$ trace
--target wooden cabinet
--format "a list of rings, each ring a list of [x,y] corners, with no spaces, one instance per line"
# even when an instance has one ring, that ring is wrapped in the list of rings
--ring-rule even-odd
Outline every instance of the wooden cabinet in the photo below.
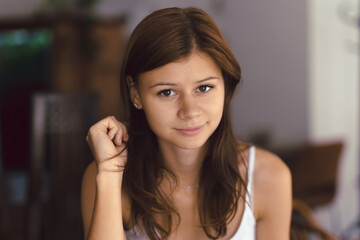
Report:
[[[100,115],[103,117],[110,115],[119,116],[120,112],[120,99],[119,78],[124,46],[124,21],[100,21],[90,22],[65,20],[67,21],[57,21],[53,26],[53,52],[52,89],[56,91],[94,91],[99,95],[100,103]]]

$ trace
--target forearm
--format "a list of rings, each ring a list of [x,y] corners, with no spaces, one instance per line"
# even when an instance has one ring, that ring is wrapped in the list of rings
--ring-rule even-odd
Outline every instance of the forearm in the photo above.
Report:
[[[99,239],[104,240],[110,240],[114,239],[118,240],[125,239],[124,234],[122,215],[121,189],[122,179],[122,173],[113,173],[101,173],[97,175],[96,180],[96,193],[94,209],[89,231],[88,235],[86,239],[91,240]]]

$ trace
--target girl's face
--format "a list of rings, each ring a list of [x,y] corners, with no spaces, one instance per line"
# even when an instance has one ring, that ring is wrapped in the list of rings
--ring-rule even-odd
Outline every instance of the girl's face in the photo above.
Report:
[[[195,51],[190,56],[179,61],[173,62],[140,75],[137,87],[131,88],[131,94],[133,102],[143,109],[150,127],[157,136],[160,144],[169,144],[184,149],[192,149],[202,147],[220,123],[222,117],[224,101],[224,82],[221,71],[212,58],[204,53]]]

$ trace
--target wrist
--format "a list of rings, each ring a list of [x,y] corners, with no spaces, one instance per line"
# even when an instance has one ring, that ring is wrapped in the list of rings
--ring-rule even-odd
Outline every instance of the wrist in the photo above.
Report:
[[[109,175],[118,174],[122,174],[125,168],[125,166],[126,162],[120,157],[115,157],[115,158],[103,161],[97,161],[97,165],[98,173],[109,173]]]
[[[124,172],[101,171],[98,171],[97,175],[96,176],[96,181],[99,186],[99,184],[102,185],[102,184],[109,185],[120,185],[120,187],[122,183],[123,173]]]

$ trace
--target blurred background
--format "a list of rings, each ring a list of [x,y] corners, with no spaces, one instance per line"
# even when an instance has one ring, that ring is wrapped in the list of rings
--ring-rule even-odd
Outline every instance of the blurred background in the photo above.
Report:
[[[0,8],[0,239],[82,239],[79,196],[82,173],[92,158],[85,141],[88,127],[105,116],[112,115],[121,118],[118,77],[125,43],[132,30],[143,17],[156,9],[173,6],[197,6],[207,11],[218,24],[241,66],[244,80],[233,101],[232,108],[233,124],[236,136],[240,139],[251,142],[276,153],[287,163],[293,174],[294,199],[304,203],[320,228],[344,239],[360,239],[359,178],[360,137],[359,34],[359,0],[308,1],[262,0],[202,0],[196,1],[150,0],[1,0]],[[294,213],[293,218],[294,223],[298,216]]]

